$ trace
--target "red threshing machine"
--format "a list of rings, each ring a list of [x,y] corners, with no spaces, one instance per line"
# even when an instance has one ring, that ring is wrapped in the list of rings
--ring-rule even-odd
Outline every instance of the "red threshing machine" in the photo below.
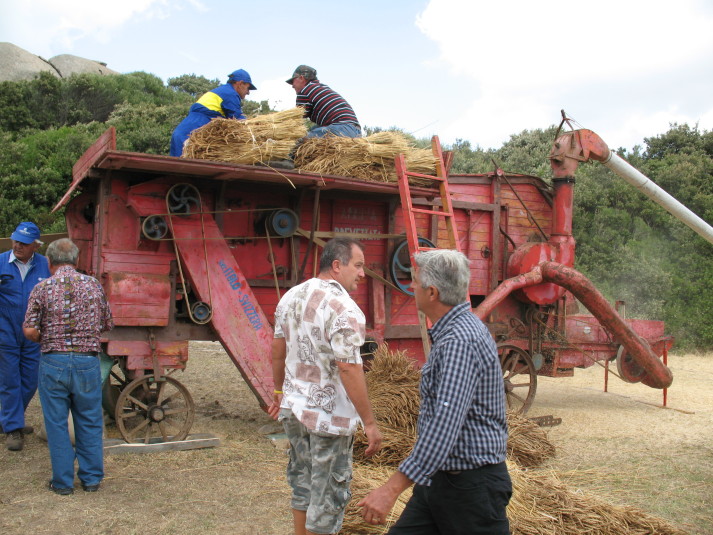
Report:
[[[79,269],[97,277],[105,288],[117,327],[106,335],[105,354],[117,361],[104,391],[122,436],[129,442],[185,438],[192,424],[195,409],[189,392],[171,373],[186,366],[189,340],[219,340],[262,406],[270,404],[273,390],[270,354],[273,314],[279,298],[289,288],[315,274],[320,244],[334,236],[345,235],[365,241],[367,278],[354,297],[366,314],[368,341],[362,352],[369,354],[383,341],[394,350],[406,350],[416,361],[425,362],[422,327],[410,290],[409,230],[400,195],[406,194],[415,207],[435,208],[442,205],[441,191],[433,187],[401,187],[393,183],[371,183],[340,176],[323,176],[256,166],[117,151],[114,128],[107,130],[74,165],[72,185],[54,210],[66,205],[67,234],[81,248]],[[485,321],[499,345],[509,406],[525,411],[534,399],[537,376],[570,377],[576,368],[616,359],[622,379],[664,389],[673,378],[658,357],[673,343],[664,333],[663,322],[623,319],[584,276],[574,270],[574,241],[571,234],[575,163],[592,157],[578,132],[569,132],[553,148],[554,187],[537,177],[501,172],[446,176],[459,248],[470,258],[472,275],[469,292],[474,312]],[[445,224],[438,216],[413,209],[416,234],[421,245],[445,246]],[[441,158],[439,141],[434,137],[434,153]],[[591,313],[579,312],[581,302]]]

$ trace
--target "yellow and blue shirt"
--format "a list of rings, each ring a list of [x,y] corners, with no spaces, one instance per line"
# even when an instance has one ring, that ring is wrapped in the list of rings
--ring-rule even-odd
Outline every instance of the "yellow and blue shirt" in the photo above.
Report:
[[[184,144],[190,135],[192,131],[206,124],[216,117],[243,119],[247,118],[242,112],[241,99],[231,84],[226,83],[204,94],[192,105],[186,118],[177,126],[172,135],[170,155],[180,157],[182,153]]]

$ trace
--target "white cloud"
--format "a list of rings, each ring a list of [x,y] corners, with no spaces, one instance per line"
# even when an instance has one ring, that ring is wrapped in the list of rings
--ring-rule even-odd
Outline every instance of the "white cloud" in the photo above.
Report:
[[[267,100],[270,106],[275,108],[278,111],[286,110],[295,106],[296,94],[292,87],[285,83],[285,79],[267,79],[259,82],[255,81],[255,84],[258,89],[250,94],[250,100],[259,101]]]
[[[560,108],[573,105],[577,108],[566,110],[576,115],[586,114],[604,122],[620,121],[614,131],[623,137],[622,143],[641,143],[643,136],[665,131],[670,122],[698,122],[691,114],[691,102],[681,111],[688,89],[684,84],[672,89],[670,84],[664,89],[652,84],[644,88],[642,81],[668,77],[685,70],[710,87],[713,83],[713,31],[713,10],[700,0],[680,0],[674,3],[658,0],[601,0],[595,4],[565,0],[504,0],[497,2],[462,0],[432,0],[417,18],[417,27],[439,47],[439,61],[455,75],[472,79],[477,84],[471,102],[463,104],[464,114],[441,129],[445,138],[460,137],[485,147],[498,146],[511,134],[527,129],[544,128],[558,121]],[[710,121],[708,102],[701,102],[701,117]],[[603,100],[613,95],[618,98],[617,106]],[[621,115],[627,102],[634,110]],[[635,90],[645,91],[647,95],[632,94]]]
[[[59,49],[66,53],[71,51],[74,42],[85,37],[91,37],[101,43],[109,42],[114,31],[136,19],[166,18],[172,10],[181,8],[181,4],[167,0],[124,0],[120,1],[74,0],[65,0],[61,3],[54,0],[23,0],[21,8],[8,10],[6,21],[3,25],[3,33],[8,41],[15,43],[25,43],[30,42],[32,51],[41,55],[52,56],[54,50]],[[202,4],[194,0],[188,0],[194,7],[201,8]]]

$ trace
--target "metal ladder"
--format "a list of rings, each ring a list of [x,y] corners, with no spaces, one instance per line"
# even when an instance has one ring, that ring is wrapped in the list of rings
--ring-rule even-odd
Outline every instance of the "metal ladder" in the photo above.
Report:
[[[433,250],[434,248],[420,246],[416,226],[415,214],[420,213],[444,218],[446,225],[450,249],[461,251],[458,234],[441,146],[438,136],[433,136],[431,142],[433,154],[436,160],[436,176],[412,172],[407,169],[404,155],[400,154],[395,158],[395,162],[409,254],[411,262],[412,278],[415,264],[413,258],[416,253],[424,251]],[[413,199],[409,182],[410,177],[432,180],[438,183],[441,209],[437,209],[438,204],[434,198],[431,208],[414,207]],[[427,324],[425,315],[420,311],[418,312],[424,349],[424,354],[427,358],[430,351],[430,343],[427,332]]]

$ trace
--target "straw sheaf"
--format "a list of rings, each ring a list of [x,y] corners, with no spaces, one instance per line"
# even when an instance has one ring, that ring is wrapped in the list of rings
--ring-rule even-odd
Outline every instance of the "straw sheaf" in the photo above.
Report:
[[[508,462],[508,470],[513,484],[513,494],[507,510],[512,535],[572,535],[576,534],[599,535],[685,535],[685,533],[665,521],[642,512],[631,507],[613,505],[569,487],[562,482],[554,472],[522,469],[514,463]]]
[[[379,487],[385,483],[393,472],[391,468],[365,465],[355,465],[351,487],[352,497],[346,509],[342,528],[339,532],[340,535],[385,534],[400,516],[407,502],[411,496],[411,489],[407,489],[399,496],[384,525],[376,526],[365,523],[361,516],[361,509],[355,505],[372,490]]]
[[[437,161],[430,149],[420,149],[413,147],[403,135],[397,132],[381,132],[362,138],[347,138],[330,136],[321,138],[310,138],[301,143],[295,154],[295,167],[302,171],[319,174],[343,176],[374,182],[397,182],[394,160],[399,153],[404,155],[407,169],[412,172],[434,175],[436,169]],[[431,186],[431,180],[416,177],[408,179],[412,185]]]
[[[305,111],[301,108],[297,107],[284,111],[262,115],[243,120],[217,118],[192,132],[184,148],[182,157],[222,161],[243,164],[265,163],[270,160],[287,159],[298,140],[306,135],[306,129],[303,117]]]

